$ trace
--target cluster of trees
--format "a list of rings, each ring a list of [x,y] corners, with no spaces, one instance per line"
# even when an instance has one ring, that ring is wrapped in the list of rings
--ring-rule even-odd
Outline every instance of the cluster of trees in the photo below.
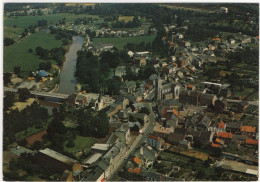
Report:
[[[22,177],[20,177],[20,176],[17,172],[17,170],[22,169],[28,173],[26,174],[33,175],[37,175],[41,174],[41,178],[43,178],[47,180],[51,180],[50,176],[54,174],[55,172],[55,170],[53,170],[52,166],[40,166],[34,163],[36,157],[31,154],[27,153],[22,153],[20,157],[17,160],[13,159],[9,162],[9,168],[10,172],[4,176],[11,177],[12,181],[13,180],[18,178],[20,180],[26,180]],[[17,174],[15,175],[11,175],[11,173]]]
[[[90,29],[86,29],[85,33],[86,31],[86,35],[87,33],[90,38],[92,42],[93,39],[96,35],[96,31],[91,31]]]
[[[143,51],[152,50],[152,46],[151,42],[149,42],[145,43],[144,41],[137,44],[135,43],[127,43],[124,47],[125,50],[130,50],[134,52],[139,51]]]
[[[111,71],[114,73],[114,69],[120,64],[125,64],[123,63],[129,62],[130,58],[127,53],[122,51],[114,50],[113,52],[107,51],[101,53],[100,57],[94,56],[91,52],[87,51],[79,51],[77,60],[75,76],[77,77],[78,82],[85,85],[82,89],[93,92],[100,92],[101,88],[106,94],[117,94],[119,93],[120,79],[117,77],[112,76]]]
[[[71,40],[72,40],[73,35],[78,35],[78,33],[76,31],[72,30],[64,30],[60,28],[55,28],[57,27],[50,26],[49,29],[50,29],[50,33],[52,34],[56,34],[55,37],[57,40],[62,40],[60,39],[65,38]]]
[[[3,118],[4,136],[4,147],[6,147],[11,143],[15,141],[16,141],[15,134],[16,133],[24,130],[30,127],[34,126],[40,128],[42,127],[42,122],[46,121],[49,117],[47,109],[42,107],[36,102],[35,102],[31,105],[26,107],[24,110],[20,111],[16,110],[12,110],[9,112],[4,112]]]
[[[4,37],[4,46],[8,46],[14,44],[14,39],[6,37],[5,39]]]
[[[36,55],[39,55],[41,59],[45,60],[54,59],[57,63],[57,64],[61,66],[62,65],[62,61],[64,56],[66,52],[66,50],[65,49],[61,47],[57,48],[54,48],[50,50],[42,48],[43,47],[37,46],[39,47],[36,47],[35,51]],[[49,69],[45,66],[49,66],[49,63],[47,63],[44,65],[46,69]]]
[[[41,62],[39,65],[39,70],[43,70],[48,71],[51,69],[51,65],[52,65],[50,61],[46,61],[48,62]]]
[[[77,18],[74,22],[75,25],[82,25],[80,24],[86,25],[90,23],[93,23],[93,18],[91,17],[86,18],[88,17],[83,17],[81,18]]]
[[[103,109],[97,113],[96,111],[92,111],[91,109],[81,109],[79,113],[78,120],[79,125],[78,129],[80,133],[80,135],[85,136],[104,137],[108,134],[109,128],[109,122],[108,118],[106,114],[106,111],[107,110]]]
[[[29,26],[28,28],[25,28],[21,36],[21,38],[27,37],[26,36],[30,33],[35,33],[35,30],[36,26],[31,26],[33,25]]]
[[[132,21],[124,22],[126,21],[117,21],[113,23],[112,22],[112,27],[115,28],[135,28],[141,26],[141,21],[137,18],[139,17],[135,16],[134,17]]]

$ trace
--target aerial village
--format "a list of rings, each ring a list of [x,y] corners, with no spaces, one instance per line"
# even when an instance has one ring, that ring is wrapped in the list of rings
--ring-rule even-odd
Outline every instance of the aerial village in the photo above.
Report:
[[[224,56],[230,53],[235,53],[241,50],[248,50],[251,46],[258,45],[259,38],[239,33],[220,33],[209,40],[195,44],[186,39],[185,32],[189,27],[189,21],[185,20],[184,26],[176,29],[176,24],[164,25],[165,32],[171,32],[171,36],[163,36],[162,40],[169,52],[174,51],[171,57],[166,57],[155,55],[150,51],[138,51],[128,50],[127,53],[132,61],[130,65],[120,65],[116,67],[114,75],[120,79],[121,83],[119,90],[120,95],[107,95],[103,93],[90,93],[81,89],[81,85],[77,84],[75,93],[66,96],[57,94],[61,103],[67,107],[78,110],[87,107],[97,112],[106,109],[106,115],[109,121],[109,135],[105,141],[93,143],[90,148],[74,153],[82,157],[74,158],[48,148],[37,150],[31,150],[27,146],[11,145],[8,149],[13,155],[20,156],[27,152],[35,156],[34,162],[38,165],[50,165],[60,175],[52,176],[51,180],[72,181],[104,181],[115,180],[160,181],[203,180],[207,179],[216,180],[256,180],[258,176],[258,139],[259,135],[258,126],[258,99],[246,94],[238,95],[234,94],[234,87],[230,80],[223,82],[214,74],[215,68],[229,67],[230,58]],[[58,86],[58,82],[50,89],[45,85],[59,76],[59,68],[53,68],[51,73],[43,70],[33,72],[29,78],[17,86],[10,86],[5,89],[13,92],[17,89],[26,87],[36,96],[36,100],[44,96],[40,94],[46,92],[54,94]],[[116,48],[111,44],[94,45],[86,31],[86,25],[74,26],[72,23],[71,24],[56,26],[65,30],[73,30],[85,36],[82,50],[87,50],[98,56],[107,51],[113,52]],[[152,24],[144,23],[141,30],[135,31],[114,31],[109,28],[99,28],[92,26],[91,30],[96,32],[96,37],[126,37],[146,35],[149,29],[150,34],[157,34],[156,28],[148,29]],[[138,81],[126,79],[128,68],[138,76],[138,71],[147,65],[152,65],[155,71],[147,80]],[[234,66],[235,70],[228,68],[230,73],[238,71],[247,76],[245,80],[255,88],[259,80],[246,74]],[[221,7],[220,13],[227,13],[228,8]],[[216,74],[228,74],[228,72],[220,71]],[[39,138],[26,145],[33,145]],[[213,77],[206,80],[205,74]],[[45,84],[40,87],[36,84]],[[88,155],[83,155],[86,150]],[[45,130],[42,135],[46,134]]]

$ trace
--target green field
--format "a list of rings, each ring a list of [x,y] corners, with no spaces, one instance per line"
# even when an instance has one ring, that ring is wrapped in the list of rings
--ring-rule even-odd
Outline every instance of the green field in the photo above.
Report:
[[[54,14],[39,16],[21,16],[7,18],[9,17],[5,16],[4,19],[4,37],[14,38],[15,40],[21,35],[24,30],[24,28],[26,28],[32,25],[37,25],[38,21],[44,19],[48,21],[48,24],[52,24],[54,25],[59,22],[62,18],[63,18],[67,19],[65,21],[66,23],[71,22],[73,23],[77,18],[89,17],[93,17],[93,19],[97,19],[99,20],[95,23],[99,22],[99,23],[104,20],[96,15],[78,15],[66,13],[57,13],[59,14]],[[18,26],[16,27],[18,28],[13,28],[14,25]]]
[[[11,27],[14,25],[16,25],[18,27],[26,28],[30,26],[31,25],[37,25],[38,20],[40,20],[44,19],[48,21],[48,24],[56,24],[63,18],[67,19],[64,21],[69,22],[74,22],[74,20],[78,18],[89,17],[97,18],[101,19],[96,15],[78,15],[66,13],[60,13],[58,14],[54,14],[39,16],[18,16],[17,18],[13,17],[8,18],[8,17],[5,16],[4,19],[4,27]]]
[[[71,152],[75,152],[80,150],[84,150],[89,148],[97,141],[93,138],[80,136],[76,136],[76,139],[74,140],[75,146],[73,148],[69,148],[65,146],[67,145],[64,146],[64,151]]]
[[[55,40],[55,35],[52,35],[42,31],[39,31],[34,34],[32,34],[27,37],[23,40],[14,45],[9,46],[4,48],[4,72],[12,72],[14,66],[20,66],[22,71],[27,71],[25,72],[34,71],[38,69],[39,63],[45,61],[41,59],[37,55],[33,54],[35,53],[28,53],[29,48],[33,49],[33,52],[34,52],[36,47],[40,46],[46,49],[50,49],[58,47],[62,47],[62,42],[59,40]],[[53,60],[50,61],[54,62]]]
[[[111,44],[119,49],[123,49],[124,46],[128,43],[133,43],[137,44],[142,42],[144,41],[146,43],[154,41],[155,35],[151,35],[153,36],[147,36],[131,37],[125,37],[109,38],[95,38],[94,37],[93,42],[95,45],[100,44]]]

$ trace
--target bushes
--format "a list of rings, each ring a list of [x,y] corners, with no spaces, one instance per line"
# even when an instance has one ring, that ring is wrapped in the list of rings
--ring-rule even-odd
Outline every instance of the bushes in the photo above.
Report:
[[[10,38],[5,38],[4,41],[4,46],[8,46],[13,44],[14,42],[14,40]]]
[[[74,141],[75,140],[71,139],[67,142],[66,146],[69,148],[73,148],[75,145]]]

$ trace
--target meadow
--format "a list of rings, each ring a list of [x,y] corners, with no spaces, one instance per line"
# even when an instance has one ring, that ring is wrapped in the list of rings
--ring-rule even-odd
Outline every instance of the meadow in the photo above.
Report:
[[[32,71],[36,71],[34,70],[38,69],[39,63],[43,62],[45,60],[40,59],[40,57],[36,55],[35,54],[35,49],[38,45],[46,49],[50,49],[63,46],[61,41],[59,40],[55,40],[55,35],[49,34],[45,32],[41,31],[39,31],[35,33],[30,35],[19,42],[13,45],[4,48],[3,52],[4,54],[4,72],[12,72],[15,65],[16,66],[20,66],[22,71],[27,72]],[[33,53],[29,53],[27,50],[31,48],[33,51]],[[55,63],[54,60],[49,60],[53,63]]]
[[[133,43],[138,44],[142,42],[149,43],[147,42],[151,42],[155,39],[155,35],[151,35],[153,36],[146,36],[130,37],[125,37],[109,38],[95,38],[94,37],[93,42],[95,45],[102,44],[111,44],[119,49],[121,49],[122,50],[124,46],[128,43]]]
[[[92,17],[94,19],[100,20],[97,22],[101,22],[102,18],[100,18],[96,15],[84,15],[82,14],[78,15],[66,13],[57,13],[59,14],[54,14],[38,16],[24,16],[10,17],[4,16],[4,37],[14,38],[16,40],[19,38],[26,27],[37,25],[38,21],[43,19],[47,20],[49,26],[50,24],[54,25],[64,18],[65,18],[66,23],[72,23],[78,18],[88,17]],[[13,28],[15,24],[16,28]]]
[[[97,141],[95,139],[90,137],[76,136],[76,138],[74,140],[75,146],[71,148],[68,148],[65,144],[64,149],[64,151],[71,152],[75,152],[80,150],[84,150],[89,148],[93,146],[92,145]]]

